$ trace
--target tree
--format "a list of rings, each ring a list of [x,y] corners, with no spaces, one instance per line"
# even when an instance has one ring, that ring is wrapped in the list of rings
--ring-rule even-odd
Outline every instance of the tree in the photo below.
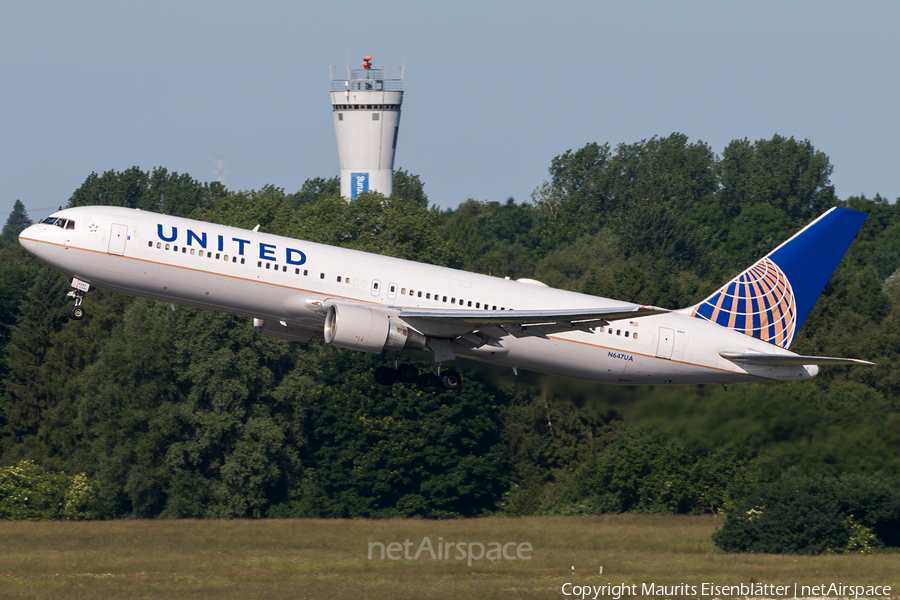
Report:
[[[14,204],[13,210],[10,214],[0,234],[0,247],[5,247],[13,244],[18,241],[18,235],[25,229],[33,224],[26,211],[24,205],[20,200],[16,200]]]

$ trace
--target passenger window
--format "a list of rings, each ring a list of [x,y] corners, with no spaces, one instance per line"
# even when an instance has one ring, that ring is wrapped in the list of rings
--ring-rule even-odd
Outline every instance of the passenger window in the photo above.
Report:
[[[621,330],[617,330],[616,333],[617,336],[621,334]]]
[[[456,303],[456,299],[455,298],[451,298],[451,303],[454,304]]]
[[[173,251],[177,252],[178,250],[177,244],[176,246],[173,246]]]
[[[613,333],[613,329],[611,328],[609,328],[608,331],[609,334],[612,334]]]
[[[204,252],[205,251],[201,250],[199,252],[199,257],[203,257],[204,256]]]
[[[401,290],[400,294],[402,295],[406,295],[406,288],[401,288]]]
[[[495,304],[492,308],[492,310],[496,310],[495,311],[497,310],[497,306]]]
[[[161,247],[161,243],[159,242],[157,242],[156,247],[158,249],[162,248]]]
[[[337,279],[336,279],[339,284],[342,280],[342,277],[341,276],[337,276]]]
[[[270,269],[271,267],[271,263],[266,262],[265,267],[266,269]]]
[[[220,254],[218,253],[216,253],[215,257],[217,260],[220,259]]]
[[[228,262],[227,261],[229,260],[229,256],[228,255],[224,255],[224,261]]]
[[[468,301],[468,302],[467,306],[470,307],[472,306],[472,301]]]
[[[195,249],[192,248],[190,252],[191,255],[195,255]]]
[[[324,279],[325,278],[325,274],[324,273],[320,273],[320,279]]]
[[[258,261],[258,267],[260,267],[261,269],[262,265],[262,261]]]
[[[235,263],[237,262],[237,257],[235,256],[232,257],[232,262]]]
[[[430,293],[426,293],[426,299],[430,299],[431,298],[431,294]]]
[[[295,268],[295,274],[298,275],[299,275],[300,270],[298,269],[300,268]]]
[[[627,329],[625,332],[625,337],[627,338],[629,337],[629,333],[630,333]]]
[[[476,303],[475,307],[478,308],[480,308],[480,302],[476,302]]]
[[[638,335],[636,331],[633,336],[633,339],[637,339]]]
[[[187,248],[183,246],[181,251],[182,253],[186,253],[187,249]]]
[[[152,241],[148,241],[148,247],[152,247],[153,243]]]
[[[417,295],[417,297],[421,298],[422,297],[422,293],[420,290]]]
[[[241,261],[240,261],[242,265],[245,264],[245,259],[243,258],[241,258]]]
[[[287,267],[285,264],[282,268],[282,271],[285,272],[287,271]]]
[[[304,270],[303,274],[304,276],[308,276],[308,270]]]
[[[446,303],[447,301],[447,296],[443,296],[443,297],[442,301]]]
[[[170,244],[166,244],[165,246],[165,250],[170,250]]]

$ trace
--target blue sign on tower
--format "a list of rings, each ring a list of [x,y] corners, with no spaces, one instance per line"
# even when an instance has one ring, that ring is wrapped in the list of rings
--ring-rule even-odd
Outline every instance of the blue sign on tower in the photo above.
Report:
[[[351,199],[356,199],[359,194],[369,191],[369,173],[351,173]]]

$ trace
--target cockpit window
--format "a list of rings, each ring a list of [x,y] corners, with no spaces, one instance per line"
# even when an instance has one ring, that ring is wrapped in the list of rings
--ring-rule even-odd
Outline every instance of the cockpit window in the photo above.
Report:
[[[46,224],[55,225],[61,228],[68,229],[75,229],[75,223],[73,220],[69,220],[52,216],[44,219],[41,223]]]

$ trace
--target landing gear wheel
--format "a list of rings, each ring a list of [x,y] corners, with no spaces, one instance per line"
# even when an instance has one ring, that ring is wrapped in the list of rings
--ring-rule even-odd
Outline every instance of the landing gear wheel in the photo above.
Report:
[[[441,387],[441,381],[437,376],[430,372],[426,372],[419,375],[416,381],[416,384],[419,390],[424,392],[431,393],[437,392]]]
[[[68,316],[72,319],[76,320],[80,320],[84,318],[85,314],[85,309],[80,305],[75,306],[70,306],[67,311]]]
[[[415,383],[419,374],[418,370],[415,366],[408,364],[401,364],[398,368],[399,381],[405,384]]]
[[[398,378],[398,374],[397,370],[385,367],[379,367],[374,370],[374,378],[376,382],[381,385],[390,386],[397,382]]]
[[[441,373],[440,381],[445,389],[455,391],[459,390],[462,382],[460,374],[453,370],[446,370]]]

